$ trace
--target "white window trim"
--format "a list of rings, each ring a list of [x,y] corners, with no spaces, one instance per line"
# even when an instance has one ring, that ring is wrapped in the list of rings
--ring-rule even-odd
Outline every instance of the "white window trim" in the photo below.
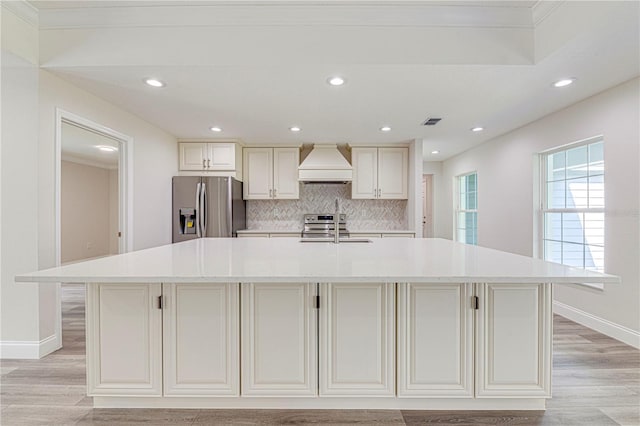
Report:
[[[477,171],[476,170],[454,176],[454,206],[453,231],[454,241],[459,242],[458,235],[459,228],[458,221],[459,213],[466,212],[476,212],[476,219],[478,216],[478,195],[479,191],[478,188]],[[460,209],[460,181],[463,177],[467,176],[476,174],[476,209]],[[478,243],[476,234],[476,245]],[[477,227],[476,230],[477,233]]]
[[[547,187],[546,183],[547,169],[547,157],[555,153],[594,143],[600,141],[604,142],[604,137],[602,134],[573,142],[547,150],[541,152],[537,154],[538,168],[537,184],[539,189],[537,193],[539,197],[537,201],[538,209],[538,215],[536,234],[534,240],[534,251],[539,259],[545,260],[544,253],[544,214],[548,212],[605,213],[605,224],[606,222],[606,204],[604,208],[583,208],[561,209],[545,209],[547,201]],[[576,285],[588,287],[597,290],[604,291],[604,283],[589,283],[577,282]],[[606,272],[606,247],[605,249],[605,274]],[[605,166],[605,176],[606,174],[606,164]]]

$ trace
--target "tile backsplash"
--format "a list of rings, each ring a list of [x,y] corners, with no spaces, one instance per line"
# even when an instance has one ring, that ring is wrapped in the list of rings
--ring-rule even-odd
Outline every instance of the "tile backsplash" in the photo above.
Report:
[[[346,214],[348,229],[352,231],[365,230],[403,230],[408,229],[407,220],[407,200],[369,200],[351,199],[351,184],[300,184],[300,198],[296,200],[250,200],[246,201],[247,211],[247,228],[258,230],[301,230],[303,226],[303,215],[307,213],[333,213],[335,209],[335,199],[340,198],[341,212]]]

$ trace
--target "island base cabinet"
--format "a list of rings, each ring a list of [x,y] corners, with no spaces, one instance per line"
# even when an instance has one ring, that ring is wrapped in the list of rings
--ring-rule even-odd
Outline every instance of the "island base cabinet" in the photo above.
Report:
[[[464,284],[398,283],[398,379],[398,397],[463,397],[472,398],[474,394],[473,381],[473,329],[472,284]]]
[[[241,283],[242,311],[241,325],[242,333],[242,388],[241,392],[243,396],[317,396],[317,312],[314,305],[317,288],[316,284],[298,283],[263,283],[257,284]]]
[[[320,305],[320,396],[395,396],[395,283],[326,283],[320,285],[321,290]]]
[[[168,396],[239,396],[239,298],[238,283],[186,284],[163,284],[163,325],[164,343],[163,347],[164,375],[164,394]]]
[[[477,314],[476,339],[476,396],[480,398],[509,397],[551,397],[552,311],[551,284],[519,284],[476,284],[476,293],[479,299]]]
[[[120,284],[114,283],[88,283],[87,291],[87,395],[92,396],[107,395],[130,396],[144,395],[151,396],[158,396],[162,394],[162,322],[162,311],[158,308],[161,284],[135,283]]]

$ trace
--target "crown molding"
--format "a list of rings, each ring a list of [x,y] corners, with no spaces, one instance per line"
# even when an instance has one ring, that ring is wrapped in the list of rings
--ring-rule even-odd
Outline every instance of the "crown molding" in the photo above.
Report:
[[[39,25],[39,11],[32,5],[28,2],[24,0],[11,0],[9,1],[5,0],[5,1],[0,2],[2,8],[3,8],[15,15],[27,23],[37,28]]]
[[[493,5],[487,6],[477,3],[450,4],[439,2],[349,2],[341,3],[293,2],[272,2],[230,3],[226,2],[186,3],[181,4],[156,2],[145,5],[137,2],[124,6],[110,6],[102,4],[85,7],[44,7],[40,9],[40,28],[45,30],[135,27],[158,27],[283,26],[348,26],[371,27],[447,27],[514,28],[533,29],[531,7],[521,7]]]
[[[118,166],[112,164],[100,162],[96,160],[92,160],[81,157],[76,156],[66,152],[62,152],[61,160],[77,164],[93,167],[104,169],[113,170],[117,170]]]
[[[539,25],[545,20],[563,4],[567,1],[565,0],[540,0],[531,8],[532,14],[532,19],[535,28]]]

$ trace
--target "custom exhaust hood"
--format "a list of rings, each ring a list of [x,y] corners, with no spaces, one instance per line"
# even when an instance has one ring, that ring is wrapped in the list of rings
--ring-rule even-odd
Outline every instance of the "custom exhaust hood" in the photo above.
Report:
[[[352,167],[347,160],[338,149],[337,144],[314,144],[312,150],[303,161],[298,168],[299,174],[299,181],[307,183],[344,183],[352,181]]]

